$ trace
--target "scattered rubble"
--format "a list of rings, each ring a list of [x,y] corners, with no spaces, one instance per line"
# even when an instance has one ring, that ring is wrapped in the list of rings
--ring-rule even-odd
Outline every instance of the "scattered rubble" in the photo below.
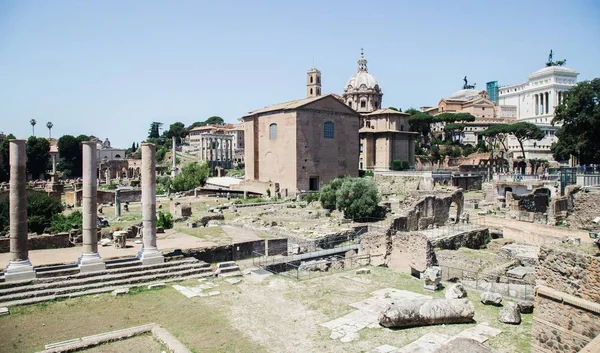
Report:
[[[491,305],[499,306],[502,304],[503,298],[499,293],[491,292],[482,292],[480,296],[482,304]]]
[[[521,317],[518,305],[512,302],[506,302],[503,308],[499,311],[498,316],[498,320],[503,323],[514,324],[521,324]]]

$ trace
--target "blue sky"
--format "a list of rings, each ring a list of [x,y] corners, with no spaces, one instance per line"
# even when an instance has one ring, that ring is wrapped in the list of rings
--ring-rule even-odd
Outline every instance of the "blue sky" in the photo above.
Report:
[[[272,104],[305,97],[305,73],[314,63],[323,73],[323,93],[341,93],[346,82],[356,71],[356,62],[363,46],[370,71],[378,80],[384,92],[383,105],[403,108],[432,105],[461,88],[464,74],[482,90],[487,81],[498,80],[500,84],[519,84],[532,72],[543,67],[550,49],[554,49],[555,59],[567,58],[567,66],[580,72],[579,80],[600,77],[600,2],[596,0],[582,1],[459,1],[278,1],[274,0],[232,1],[116,1],[6,1],[0,1],[0,132],[12,132],[22,139],[31,135],[30,118],[37,119],[36,135],[47,136],[46,121],[53,121],[53,136],[87,134],[110,139],[114,145],[126,147],[145,138],[151,121],[158,121],[168,124],[179,121],[189,124],[216,114],[233,123],[246,112]]]

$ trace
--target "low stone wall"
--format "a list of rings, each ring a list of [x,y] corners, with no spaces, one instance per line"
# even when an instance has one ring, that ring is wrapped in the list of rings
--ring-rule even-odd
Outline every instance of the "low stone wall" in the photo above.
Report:
[[[572,251],[542,246],[539,255],[540,264],[536,268],[536,279],[537,283],[532,333],[532,352],[578,352],[591,342],[600,332],[600,259],[594,256]]]
[[[258,240],[227,245],[204,248],[187,249],[173,252],[176,253],[180,253],[186,256],[194,257],[200,260],[210,263],[229,261],[234,261],[246,259],[254,257],[256,253],[261,254],[265,254],[267,249],[271,247],[269,243],[273,244],[274,253],[269,252],[269,255],[276,255],[278,254],[276,249],[284,248],[287,253],[287,239],[281,238],[280,239]]]
[[[66,248],[74,245],[69,242],[69,233],[60,233],[53,235],[36,235],[28,237],[29,250],[51,249],[60,248]],[[6,253],[10,251],[10,238],[0,238],[0,253]]]
[[[466,247],[472,249],[480,249],[484,247],[489,237],[489,228],[482,228],[480,229],[476,229],[433,239],[430,239],[431,245],[436,248],[452,250],[456,250],[462,247]]]
[[[134,190],[121,190],[120,193],[121,203],[130,202],[141,202],[141,189],[136,189]],[[74,191],[69,191],[65,192],[65,203],[68,205],[80,206],[82,199],[82,190],[81,189]],[[115,203],[115,190],[97,190],[97,201],[99,204],[106,203]]]
[[[401,216],[393,220],[392,229],[400,231],[414,231],[428,228],[433,225],[442,226],[446,224],[450,216],[455,217],[456,222],[462,213],[464,208],[464,198],[462,190],[460,189],[446,195],[430,195],[426,196],[415,203]],[[450,207],[454,202],[457,207],[457,214],[449,215]]]
[[[370,255],[371,261],[371,265],[376,266],[384,265],[392,269],[407,273],[422,272],[427,268],[437,264],[437,259],[432,245],[425,235],[414,232],[407,233],[401,232],[394,234],[387,232],[371,232],[362,236],[360,244],[359,255]]]

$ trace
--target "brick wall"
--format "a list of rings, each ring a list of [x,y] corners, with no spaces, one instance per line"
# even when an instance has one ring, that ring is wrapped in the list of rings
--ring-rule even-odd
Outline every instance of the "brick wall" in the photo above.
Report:
[[[539,255],[540,264],[536,269],[536,281],[538,285],[536,289],[534,319],[532,330],[532,352],[578,352],[591,342],[600,332],[600,259],[594,256],[576,252],[542,246]]]

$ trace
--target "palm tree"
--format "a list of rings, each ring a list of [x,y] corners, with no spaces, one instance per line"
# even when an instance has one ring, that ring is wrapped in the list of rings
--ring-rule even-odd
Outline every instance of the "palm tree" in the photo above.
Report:
[[[49,130],[49,137],[51,140],[51,130],[53,126],[53,123],[51,122],[47,122],[46,126]]]
[[[36,124],[37,123],[35,119],[31,119],[30,122],[30,123],[32,126],[32,135],[35,136],[35,128],[34,128]]]

